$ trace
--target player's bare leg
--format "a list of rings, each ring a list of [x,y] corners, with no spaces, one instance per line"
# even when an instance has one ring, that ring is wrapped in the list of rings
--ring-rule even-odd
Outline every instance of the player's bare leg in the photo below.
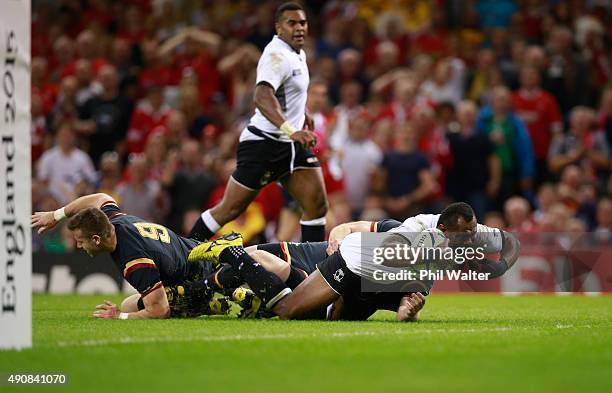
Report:
[[[303,270],[294,266],[270,252],[264,250],[248,249],[247,251],[254,260],[259,263],[268,271],[273,273],[281,279],[286,285],[288,287],[293,290],[305,280],[309,275]]]
[[[262,265],[266,270],[273,273],[279,277],[283,282],[286,282],[290,274],[291,266],[286,262],[274,255],[266,251],[260,250],[256,250],[248,252],[251,257],[256,261]]]
[[[298,203],[303,210],[301,222],[302,241],[323,241],[325,237],[325,231],[326,217],[328,206],[325,187],[321,168],[300,168],[295,171],[285,179],[284,183],[288,190]]]
[[[294,238],[300,227],[300,219],[301,211],[297,211],[291,208],[285,207],[281,211],[278,221],[278,225],[276,233],[276,236],[279,241],[292,241]]]
[[[190,232],[189,237],[199,240],[204,240],[212,237],[222,226],[238,217],[248,206],[258,194],[259,190],[251,189],[240,184],[230,177],[228,181],[222,201],[211,209],[204,211]]]
[[[299,319],[311,312],[325,307],[335,301],[339,298],[339,294],[334,291],[325,280],[318,270],[314,272],[291,293],[283,298],[273,307],[272,311],[282,319]]]

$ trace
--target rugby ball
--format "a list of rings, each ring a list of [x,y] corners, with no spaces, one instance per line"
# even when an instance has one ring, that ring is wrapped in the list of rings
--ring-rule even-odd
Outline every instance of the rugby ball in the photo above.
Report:
[[[439,247],[444,246],[446,242],[446,238],[443,232],[437,228],[428,228],[417,234],[417,235],[412,243],[412,247],[424,248],[428,248]]]

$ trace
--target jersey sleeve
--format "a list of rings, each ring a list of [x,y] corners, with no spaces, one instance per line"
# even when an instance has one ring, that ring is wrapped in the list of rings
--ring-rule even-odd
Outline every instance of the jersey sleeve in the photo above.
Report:
[[[401,225],[401,222],[398,221],[393,219],[385,219],[380,221],[372,223],[371,232],[386,232]]]
[[[118,215],[123,214],[121,210],[114,200],[110,200],[104,203],[103,203],[100,209],[104,213],[106,214],[109,219],[111,219],[117,216]]]
[[[496,228],[492,228],[482,224],[477,224],[477,231],[474,240],[474,246],[483,248],[485,254],[498,253],[503,249],[503,235],[501,230]]]
[[[264,52],[257,65],[257,77],[256,84],[268,84],[276,91],[289,76],[289,72],[290,68],[287,60],[282,53],[275,51],[271,51],[269,52]]]
[[[148,258],[139,258],[131,261],[126,264],[123,270],[123,276],[143,297],[158,288],[162,286],[159,270],[153,261]]]

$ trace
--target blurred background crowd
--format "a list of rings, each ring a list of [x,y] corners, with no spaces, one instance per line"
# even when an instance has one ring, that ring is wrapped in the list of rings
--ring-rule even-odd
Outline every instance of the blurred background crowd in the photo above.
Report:
[[[304,1],[311,31],[305,48],[311,76],[307,110],[314,116],[318,138],[316,152],[322,162],[330,207],[329,226],[353,220],[404,219],[413,214],[439,212],[448,201],[463,200],[473,205],[481,223],[525,233],[593,231],[611,241],[612,220],[612,8],[607,0],[399,0],[327,1]],[[200,0],[32,0],[32,115],[33,211],[54,210],[78,196],[103,191],[115,197],[125,212],[166,225],[181,234],[187,233],[200,212],[222,199],[226,181],[234,169],[237,138],[254,110],[252,98],[257,60],[274,33],[274,12],[280,1]],[[242,216],[222,229],[241,231],[250,242],[294,239],[299,234],[298,211],[280,185],[270,184]],[[34,237],[34,249],[61,253],[75,248],[70,236],[64,228],[45,238]]]

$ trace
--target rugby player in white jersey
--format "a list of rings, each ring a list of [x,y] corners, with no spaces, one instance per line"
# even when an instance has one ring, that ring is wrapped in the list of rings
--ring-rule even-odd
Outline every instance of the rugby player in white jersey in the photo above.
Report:
[[[306,112],[307,93],[309,82],[309,73],[303,48],[308,31],[308,24],[304,10],[298,3],[283,3],[276,11],[276,34],[264,50],[257,67],[256,89],[254,93],[255,113],[241,135],[237,153],[237,167],[228,182],[223,199],[220,203],[202,213],[188,236],[198,240],[210,239],[226,223],[236,218],[243,212],[265,185],[280,180],[302,208],[301,229],[303,241],[323,241],[325,236],[325,216],[327,212],[327,202],[322,172],[318,160],[310,149],[316,143],[312,119]]]
[[[338,232],[330,240],[330,251],[334,252],[317,265],[316,270],[311,274],[292,291],[278,276],[269,272],[257,262],[242,248],[221,239],[214,242],[206,242],[194,249],[191,256],[194,260],[205,259],[215,263],[229,263],[264,302],[267,308],[283,319],[295,319],[304,318],[314,311],[333,303],[340,298],[357,294],[363,299],[369,296],[376,296],[377,292],[362,291],[362,280],[372,281],[372,272],[386,267],[362,256],[371,254],[370,246],[362,243],[362,231],[372,231],[365,228],[358,228],[351,226],[344,234]],[[407,219],[398,227],[386,232],[395,237],[402,237],[409,245],[411,234],[417,234],[424,230],[438,229],[446,238],[448,246],[452,248],[465,247],[482,248],[484,254],[499,253],[499,261],[483,260],[477,263],[480,271],[488,272],[493,277],[501,275],[515,263],[519,256],[520,246],[518,240],[513,234],[497,229],[487,227],[477,223],[472,208],[467,204],[459,202],[451,204],[439,215],[420,215]],[[427,293],[433,282],[417,281],[414,288],[405,288],[405,292],[414,292]]]

